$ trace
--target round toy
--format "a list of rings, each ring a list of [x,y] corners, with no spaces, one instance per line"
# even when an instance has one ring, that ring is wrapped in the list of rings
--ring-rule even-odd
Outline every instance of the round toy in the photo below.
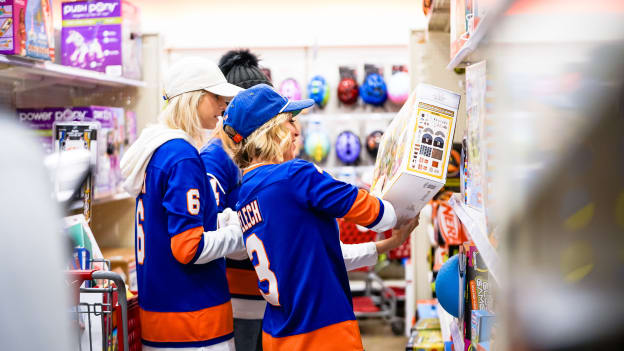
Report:
[[[312,78],[308,85],[308,92],[309,98],[314,100],[317,105],[322,108],[326,105],[329,98],[329,88],[327,82],[322,76],[318,75]]]
[[[438,273],[435,284],[436,295],[441,306],[450,314],[455,317],[459,317],[460,306],[459,302],[460,296],[460,290],[459,255],[454,255],[445,262]]]
[[[374,73],[370,73],[366,78],[364,82],[359,89],[359,93],[362,99],[365,103],[370,104],[375,106],[379,106],[383,105],[387,98],[387,88],[385,82],[383,78],[380,74]]]
[[[366,139],[366,148],[369,154],[372,158],[376,158],[378,151],[380,142],[383,135],[383,131],[377,130],[369,134]]]
[[[392,102],[396,104],[401,105],[408,99],[410,90],[410,78],[407,72],[400,71],[393,74],[389,79],[387,88],[388,92],[388,99]]]
[[[346,164],[351,164],[355,163],[358,159],[360,154],[361,146],[360,140],[357,135],[350,131],[344,131],[337,136],[336,143],[336,153],[339,160]]]
[[[279,89],[279,93],[290,100],[301,100],[301,91],[300,87],[298,83],[294,78],[288,78],[281,82]]]
[[[325,160],[330,150],[330,140],[327,134],[323,132],[319,131],[313,131],[308,134],[305,138],[304,145],[304,150],[306,155],[312,160],[317,163],[319,163]]]
[[[341,102],[346,105],[351,105],[357,102],[359,94],[359,88],[357,82],[352,78],[344,78],[339,82],[338,89],[338,97]]]

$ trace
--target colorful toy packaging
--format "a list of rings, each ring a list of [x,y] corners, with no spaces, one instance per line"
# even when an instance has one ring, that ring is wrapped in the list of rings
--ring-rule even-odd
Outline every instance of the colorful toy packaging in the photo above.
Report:
[[[135,79],[141,79],[141,42],[139,32],[139,11],[137,7],[126,1],[120,0],[103,0],[99,1],[86,1],[66,2],[62,4],[62,27],[61,40],[62,64],[101,72],[113,76],[122,76]]]
[[[427,84],[420,84],[403,106],[382,137],[375,166],[371,192],[389,201],[394,205],[399,220],[413,217],[430,201],[445,184],[460,98],[459,94]]]
[[[52,128],[54,123],[81,121],[89,122],[94,121],[99,122],[99,129],[97,143],[98,149],[95,177],[95,192],[106,193],[116,192],[121,180],[119,162],[125,146],[125,112],[123,108],[117,108],[97,106],[89,106],[85,107],[26,109],[18,109],[17,113],[20,121],[34,130],[42,145],[45,152],[50,153],[54,151]]]
[[[495,315],[488,311],[484,310],[473,310],[471,318],[471,341],[474,346],[482,342],[486,342],[490,340],[492,328],[495,322]]]
[[[51,9],[49,0],[0,0],[0,54],[27,56],[39,59],[48,60],[54,60],[54,34]]]

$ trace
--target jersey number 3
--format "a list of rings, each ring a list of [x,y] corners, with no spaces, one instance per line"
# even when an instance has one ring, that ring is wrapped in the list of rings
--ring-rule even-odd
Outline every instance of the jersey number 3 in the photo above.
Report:
[[[264,245],[260,239],[254,234],[252,234],[247,238],[246,245],[249,257],[253,257],[255,251],[258,262],[254,267],[260,282],[267,281],[268,283],[268,294],[261,290],[260,291],[266,301],[275,306],[280,306],[279,299],[279,294],[276,275],[270,269],[270,263],[265,250]]]

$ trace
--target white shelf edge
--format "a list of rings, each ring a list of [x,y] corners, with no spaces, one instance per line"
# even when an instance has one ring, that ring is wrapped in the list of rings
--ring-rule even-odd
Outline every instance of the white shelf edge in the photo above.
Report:
[[[143,81],[119,77],[112,77],[99,72],[86,70],[78,68],[60,65],[47,61],[39,61],[17,56],[4,55],[0,54],[0,63],[22,68],[35,75],[47,76],[61,79],[65,79],[69,82],[76,80],[80,81],[93,83],[106,86],[114,86],[119,87],[124,86],[141,87],[145,87],[146,83]]]
[[[470,237],[479,251],[491,275],[498,284],[499,282],[499,257],[497,252],[488,239],[486,226],[485,215],[479,211],[471,208],[463,203],[460,194],[454,194],[449,201],[449,203],[459,218],[466,228]]]
[[[452,321],[454,317],[452,316],[438,303],[437,305],[438,317],[440,323],[440,327],[442,335],[443,342],[451,341],[450,326]]]

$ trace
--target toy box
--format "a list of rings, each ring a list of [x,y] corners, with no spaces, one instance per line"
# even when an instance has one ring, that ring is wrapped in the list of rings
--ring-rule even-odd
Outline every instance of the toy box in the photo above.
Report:
[[[495,323],[495,315],[488,311],[484,310],[473,310],[471,318],[471,341],[473,345],[477,344],[484,341],[489,341],[493,324]]]
[[[392,203],[400,221],[415,216],[433,197],[445,183],[460,99],[459,94],[427,84],[420,84],[403,106],[382,137],[376,162],[371,189],[372,193]]]
[[[120,0],[102,0],[100,1],[85,1],[67,2],[62,4],[62,22],[61,43],[62,64],[70,66],[102,72],[112,76],[122,76],[135,79],[141,79],[140,55],[141,51],[141,43],[139,31],[139,11],[137,7],[126,1]]]
[[[51,9],[49,0],[0,0],[0,54],[27,56],[40,59],[49,60],[54,60],[54,33],[52,19]]]
[[[427,351],[444,350],[444,344],[441,332],[438,328],[438,330],[414,330],[409,338],[405,349],[411,351]]]

